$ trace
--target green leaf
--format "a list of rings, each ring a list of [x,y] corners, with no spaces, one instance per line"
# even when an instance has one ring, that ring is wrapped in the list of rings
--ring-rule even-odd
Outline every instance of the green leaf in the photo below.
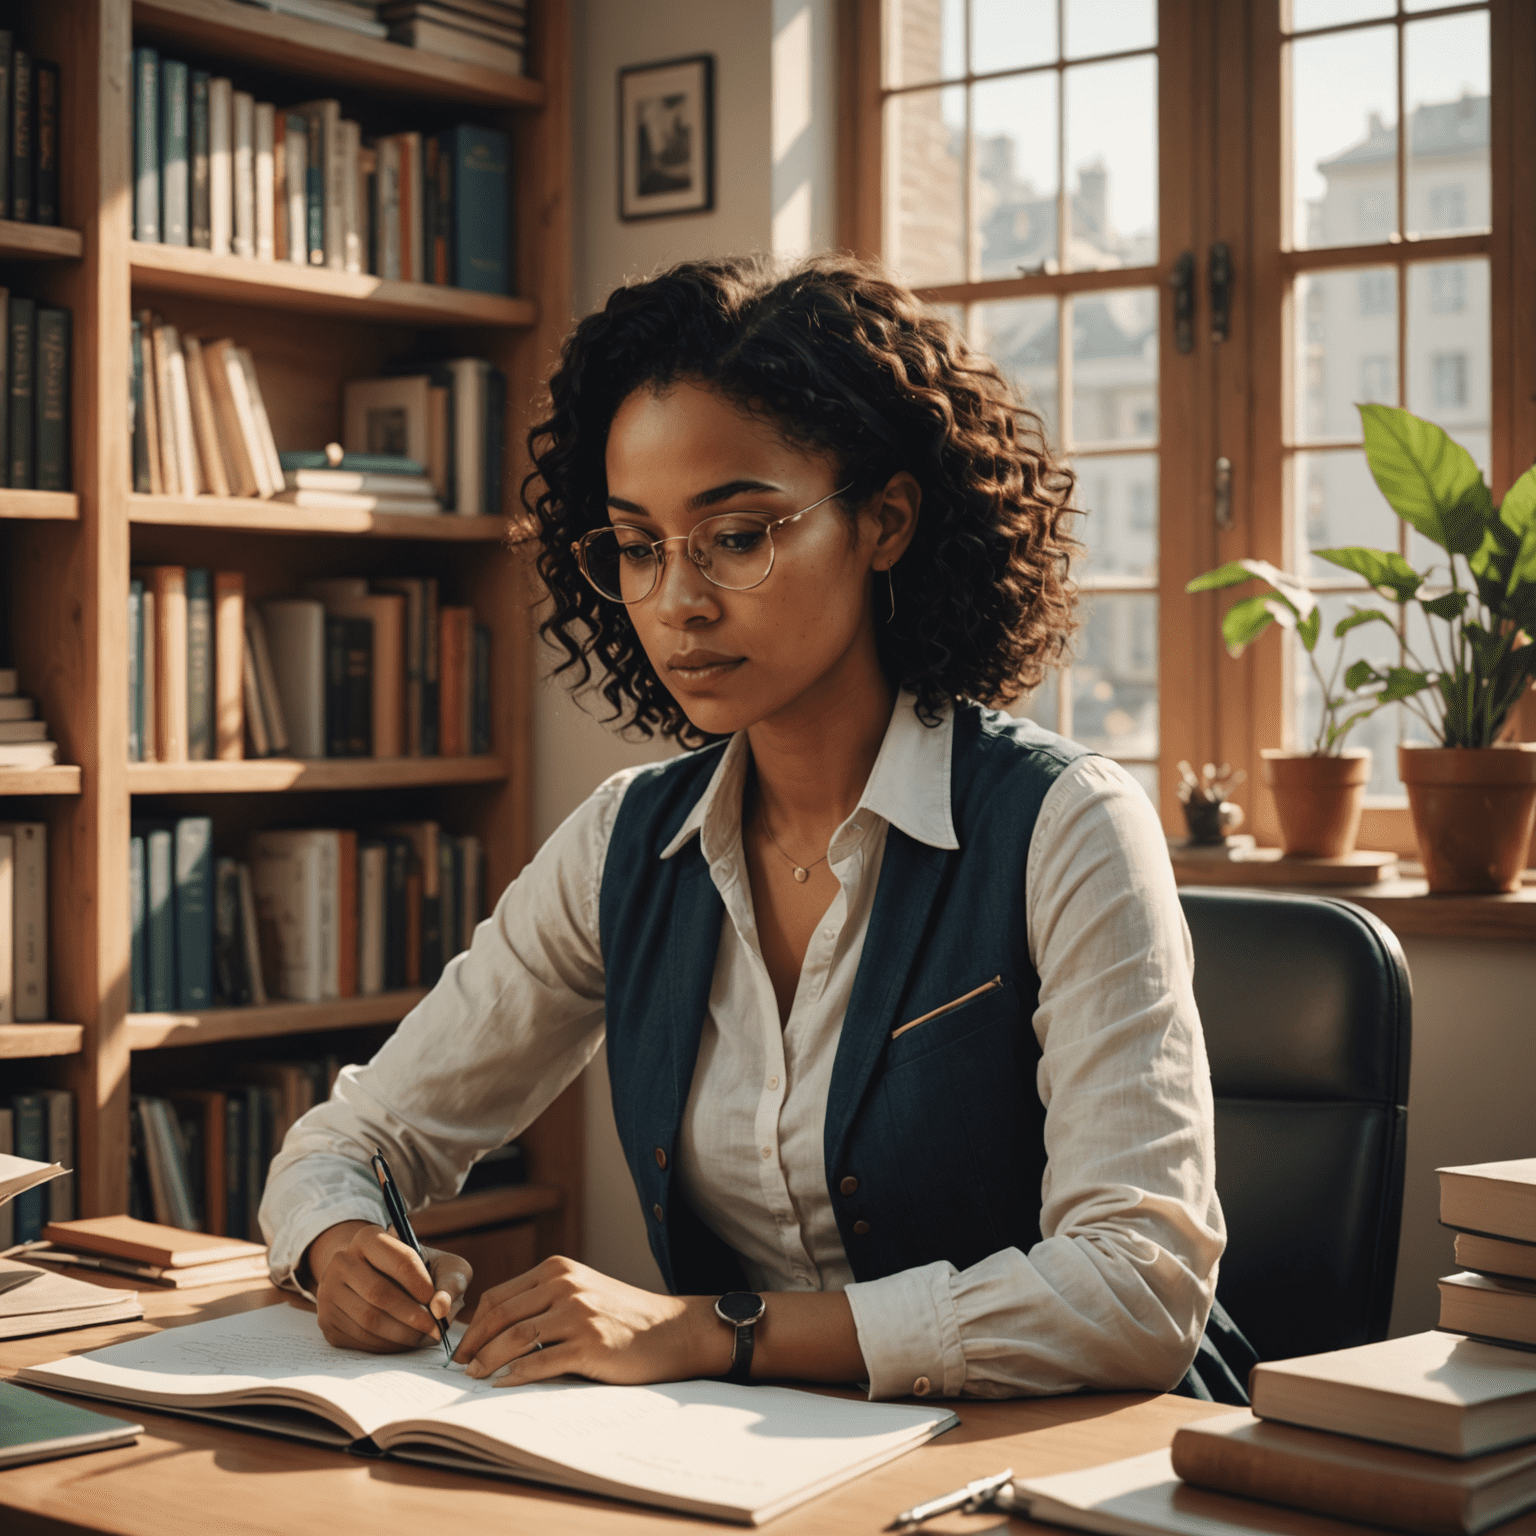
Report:
[[[1499,521],[1490,493],[1479,472],[1478,479],[1444,515],[1445,546],[1450,553],[1471,556],[1481,548],[1487,531]]]
[[[1322,616],[1320,607],[1314,606],[1310,612],[1296,624],[1296,633],[1305,650],[1309,653],[1314,651],[1319,634]]]
[[[1369,661],[1362,659],[1353,663],[1347,671],[1344,680],[1346,687],[1351,691],[1359,689],[1369,682],[1385,681],[1384,677]]]
[[[1437,426],[1396,407],[1370,404],[1359,406],[1366,454],[1375,482],[1396,512],[1427,538],[1449,552],[1474,553],[1481,544],[1481,522],[1478,526],[1478,537],[1467,546],[1470,528],[1482,504],[1475,498],[1474,487],[1481,482],[1481,474],[1468,452]],[[1466,508],[1459,505],[1468,497]]]
[[[1191,580],[1185,587],[1186,594],[1226,588],[1254,578],[1254,573],[1247,568],[1248,562],[1232,561]]]
[[[1472,595],[1465,591],[1451,591],[1433,599],[1420,599],[1419,603],[1425,613],[1444,620],[1450,621],[1460,617]]]
[[[1532,466],[1511,486],[1499,508],[1499,522],[1523,542],[1536,528],[1536,466]]]
[[[1237,603],[1227,612],[1222,623],[1222,633],[1230,654],[1237,656],[1273,622],[1278,619],[1288,628],[1296,622],[1293,614],[1269,594],[1256,594]]]
[[[1326,749],[1331,752],[1334,746],[1342,741],[1354,725],[1372,716],[1380,706],[1379,702],[1357,712],[1329,731],[1326,743]]]
[[[1519,586],[1536,583],[1536,520],[1526,530],[1512,562],[1506,589],[1511,596]]]
[[[1379,621],[1392,627],[1392,620],[1379,610],[1353,608],[1349,614],[1338,622],[1333,631],[1335,638],[1342,638],[1346,633],[1367,623]]]
[[[1377,697],[1380,703],[1394,702],[1411,696],[1431,686],[1431,678],[1426,674],[1398,667],[1388,669],[1386,686]]]
[[[1314,555],[1363,577],[1374,589],[1387,591],[1396,602],[1403,603],[1412,598],[1424,581],[1399,553],[1361,547],[1343,548],[1315,550]]]

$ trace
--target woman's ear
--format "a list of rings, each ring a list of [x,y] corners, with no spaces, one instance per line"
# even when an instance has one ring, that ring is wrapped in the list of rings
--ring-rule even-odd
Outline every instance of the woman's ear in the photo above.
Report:
[[[921,486],[910,472],[903,470],[894,475],[864,513],[875,521],[878,532],[872,555],[872,567],[877,571],[887,571],[899,561],[906,552],[916,532],[922,497]]]

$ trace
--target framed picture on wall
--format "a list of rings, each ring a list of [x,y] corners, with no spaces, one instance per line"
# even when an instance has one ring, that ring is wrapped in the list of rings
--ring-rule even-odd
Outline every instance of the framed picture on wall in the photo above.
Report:
[[[707,211],[714,207],[714,57],[707,54],[620,69],[619,74],[619,213],[622,220],[631,221]]]

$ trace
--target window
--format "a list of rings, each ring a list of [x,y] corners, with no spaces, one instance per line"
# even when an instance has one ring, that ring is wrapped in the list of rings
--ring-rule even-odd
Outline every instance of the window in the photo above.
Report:
[[[1466,269],[1460,265],[1434,265],[1427,269],[1429,284],[1429,312],[1441,314],[1462,312],[1466,306]]]
[[[1463,352],[1435,354],[1432,359],[1433,400],[1437,408],[1466,406],[1468,397],[1467,386],[1468,356]]]
[[[1395,296],[1391,273],[1382,271],[1363,272],[1359,279],[1359,312],[1361,316],[1388,315],[1395,313]]]
[[[1361,402],[1394,403],[1396,398],[1396,362],[1393,356],[1382,354],[1372,354],[1361,359],[1359,376],[1360,380],[1358,397]]]
[[[1461,229],[1466,223],[1465,207],[1466,203],[1465,188],[1459,183],[1432,189],[1429,193],[1429,228],[1437,231]]]

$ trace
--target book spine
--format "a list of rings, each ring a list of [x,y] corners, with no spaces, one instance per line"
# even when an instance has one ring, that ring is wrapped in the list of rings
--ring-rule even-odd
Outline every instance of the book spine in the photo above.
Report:
[[[384,918],[383,986],[390,991],[406,986],[407,930],[408,909],[407,884],[409,873],[410,845],[407,839],[392,836],[386,843]]]
[[[187,69],[185,62],[162,60],[159,96],[160,112],[159,138],[161,193],[161,239],[163,243],[185,247],[189,242],[189,199]]]
[[[35,481],[37,490],[66,491],[71,484],[69,414],[70,392],[70,311],[56,308],[41,308],[36,315],[37,404]]]
[[[325,623],[325,757],[343,757],[348,755],[347,731],[350,700],[347,675],[347,621],[337,616],[328,616]]]
[[[35,67],[36,114],[36,171],[34,189],[34,220],[41,225],[56,225],[60,222],[59,199],[60,134],[61,116],[60,75],[58,65],[39,61]]]
[[[328,101],[322,104],[325,127],[324,192],[325,265],[336,270],[345,270],[344,206],[346,197],[346,162],[338,102]]]
[[[130,838],[129,885],[131,931],[131,1011],[137,1013],[148,1012],[147,957],[147,924],[146,920],[147,882],[145,838],[136,833]]]
[[[0,1024],[8,1024],[14,1021],[14,950],[9,938],[13,928],[14,878],[14,841],[8,833],[0,832]]]
[[[154,319],[151,310],[142,310],[137,319],[139,338],[139,420],[144,466],[150,493],[158,495],[164,492],[165,487],[160,456],[160,450],[155,351],[153,336]]]
[[[14,1155],[14,1113],[8,1106],[0,1105],[0,1154],[8,1156]],[[9,1248],[15,1243],[14,1224],[14,1209],[11,1203],[0,1204],[0,1253]]]
[[[210,249],[214,255],[229,255],[232,249],[234,208],[232,100],[233,93],[231,81],[226,78],[214,78],[209,83],[209,203]]]
[[[506,442],[507,382],[505,373],[496,368],[489,368],[485,376],[485,463],[483,475],[484,511],[493,516],[504,516],[504,500]]]
[[[356,996],[358,991],[359,941],[358,834],[350,829],[335,834],[337,961],[337,995],[341,997]]]
[[[434,282],[445,285],[453,284],[455,259],[453,230],[454,172],[453,148],[450,135],[439,135],[434,141],[437,149],[435,177],[436,187],[436,211],[433,235]]]
[[[270,103],[258,103],[254,109],[254,207],[255,253],[257,259],[270,262],[276,259],[275,238],[275,109]]]
[[[44,1093],[48,1145],[47,1160],[61,1165],[69,1171],[48,1183],[48,1220],[55,1222],[73,1220],[75,1216],[74,1094],[65,1088]]]
[[[12,839],[12,1016],[16,1022],[39,1022],[48,1019],[47,828],[45,822],[0,822],[0,832]]]
[[[357,926],[358,930],[357,993],[364,996],[377,995],[385,989],[385,957],[387,938],[387,884],[388,848],[380,842],[369,840],[360,844],[358,855],[358,882]]]
[[[363,272],[363,243],[362,208],[359,197],[359,179],[360,131],[357,122],[343,121],[339,124],[342,154],[342,184],[343,268],[349,273]]]
[[[307,149],[305,182],[306,204],[306,229],[309,265],[326,265],[326,208],[325,204],[326,128],[323,113],[316,109],[305,112],[307,127]]]
[[[247,1156],[244,1129],[245,1105],[238,1094],[232,1092],[224,1095],[225,1217],[224,1235],[241,1236],[247,1231],[245,1188],[245,1165]]]
[[[424,654],[422,719],[423,723],[422,754],[429,756],[440,755],[438,722],[439,700],[440,628],[438,580],[434,578],[423,578],[423,620]]]
[[[509,294],[509,183],[510,139],[501,131],[464,125],[450,131],[455,148],[453,211],[455,222],[453,237],[454,262],[453,281],[460,288],[495,294]]]
[[[154,827],[145,837],[147,886],[146,923],[147,997],[150,1011],[170,1011],[176,1007],[177,982],[176,939],[174,904],[174,856],[172,831]]]
[[[33,186],[34,152],[33,138],[34,122],[34,62],[31,53],[18,48],[13,52],[10,163],[10,219],[21,222],[32,222],[34,209]]]
[[[373,690],[374,686],[374,623],[368,618],[348,618],[346,622],[346,663],[347,695],[346,756],[366,757],[374,754]]]
[[[13,1137],[16,1156],[42,1162],[47,1161],[47,1134],[45,1105],[42,1096],[33,1092],[13,1095],[10,1102],[13,1118]],[[37,1186],[18,1195],[12,1203],[15,1240],[19,1243],[37,1241],[41,1235],[47,1196],[45,1187]]]
[[[134,578],[129,585],[128,606],[127,664],[128,668],[128,761],[134,762],[142,761],[143,734],[143,686],[142,671],[143,655],[142,614],[143,582]]]
[[[232,160],[234,212],[233,227],[233,254],[250,259],[255,256],[254,107],[254,100],[248,93],[236,91],[232,96]]]
[[[189,76],[189,152],[190,184],[189,236],[192,247],[205,250],[211,249],[209,76],[206,71],[192,70]]]
[[[439,883],[441,906],[442,953],[445,966],[461,951],[463,915],[461,909],[462,885],[461,848],[457,837],[444,833],[439,840]]]
[[[320,997],[330,999],[341,997],[341,877],[339,851],[340,836],[333,832],[320,832],[315,835],[311,867],[318,912],[316,952]]]
[[[213,972],[215,1005],[223,1007],[241,1006],[249,1000],[242,987],[239,921],[239,894],[238,873],[234,859],[220,856],[215,862],[213,888]]]
[[[288,263],[289,257],[287,138],[288,114],[284,111],[273,109],[272,192],[273,260]]]
[[[490,675],[491,633],[489,626],[478,624],[474,627],[474,642],[472,700],[472,733],[470,751],[477,755],[488,755],[491,750],[491,708]]]
[[[10,108],[14,70],[14,34],[9,30],[0,30],[0,211],[9,209],[10,184]]]
[[[159,94],[159,62],[155,49],[139,48],[134,53],[135,109],[134,120],[134,237],[139,241],[157,243],[160,237]]]
[[[178,1006],[185,1010],[205,1009],[213,1005],[213,960],[212,825],[208,817],[185,817],[175,825],[175,907],[178,974],[177,986]]]
[[[214,576],[214,749],[219,760],[240,760],[243,755],[244,716],[244,665],[245,651],[244,578],[241,572],[221,571]]]
[[[213,618],[210,571],[191,567],[186,573],[187,635],[187,756],[190,761],[207,761],[213,756]]]
[[[269,1001],[263,955],[260,944],[257,917],[257,907],[249,864],[241,862],[237,865],[240,893],[240,918],[244,949],[245,971],[251,993],[251,1002],[257,1006],[263,1006]]]
[[[422,171],[422,210],[424,241],[422,281],[431,284],[438,283],[436,255],[436,229],[439,210],[438,181],[439,141],[437,137],[424,135],[421,140],[423,160]]]
[[[188,760],[187,615],[185,569],[179,566],[155,567],[155,606],[158,629],[156,648],[158,675],[156,687],[157,709],[157,760],[163,762],[183,762]]]
[[[292,264],[307,265],[309,248],[308,213],[308,123],[302,115],[289,112],[286,116],[284,135],[286,160],[287,218],[287,259]]]
[[[8,304],[10,409],[9,414],[9,485],[13,488],[33,488],[35,467],[35,306],[32,300],[12,295]]]

